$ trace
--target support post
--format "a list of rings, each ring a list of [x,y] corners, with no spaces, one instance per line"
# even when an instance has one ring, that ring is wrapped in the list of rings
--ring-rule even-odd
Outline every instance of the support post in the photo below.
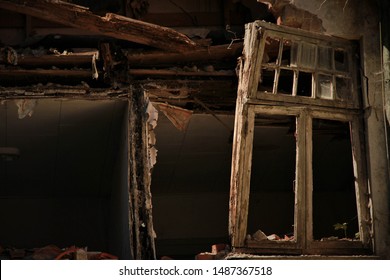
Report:
[[[148,144],[147,111],[148,100],[145,95],[144,91],[139,87],[133,87],[129,94],[128,115],[128,156],[129,202],[129,215],[131,247],[131,251],[134,259],[156,259],[155,244],[155,236],[153,227],[151,194],[150,187],[151,182],[150,169],[148,157]]]

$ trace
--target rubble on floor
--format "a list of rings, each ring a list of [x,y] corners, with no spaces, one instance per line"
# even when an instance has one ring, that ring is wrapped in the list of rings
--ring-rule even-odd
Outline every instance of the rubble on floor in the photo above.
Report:
[[[211,246],[211,252],[204,252],[197,255],[195,257],[196,260],[221,260],[226,258],[230,252],[231,250],[229,245],[225,244],[215,244]]]
[[[118,257],[108,253],[104,252],[88,251],[87,247],[81,247],[71,246],[67,248],[62,249],[55,245],[49,245],[39,248],[28,249],[24,248],[11,248],[13,247],[5,248],[0,245],[0,260],[93,260],[118,259]]]
[[[261,241],[267,241],[265,240],[274,241],[294,241],[294,239],[295,239],[293,235],[289,235],[285,234],[284,237],[281,237],[276,234],[266,235],[263,231],[259,230],[252,234],[253,235],[248,234],[246,237],[246,240],[249,241],[251,240],[260,242]]]

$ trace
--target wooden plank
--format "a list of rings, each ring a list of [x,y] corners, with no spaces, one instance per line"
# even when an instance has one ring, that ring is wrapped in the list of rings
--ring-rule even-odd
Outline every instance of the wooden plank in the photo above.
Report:
[[[240,254],[264,255],[293,255],[299,255],[303,254],[301,249],[293,248],[280,248],[276,247],[266,248],[256,247],[258,246],[253,244],[246,247],[238,248],[234,248],[233,253]]]
[[[234,71],[227,70],[215,71],[207,72],[209,71],[187,71],[181,70],[159,69],[131,69],[127,71],[129,75],[138,76],[192,76],[215,77],[235,77],[236,75]]]
[[[304,111],[297,116],[296,125],[296,160],[295,187],[294,194],[295,192],[294,219],[294,235],[297,243],[297,247],[304,248],[306,247],[306,224],[305,222],[307,209],[306,206],[306,191],[307,181],[306,177],[307,167],[308,164],[306,160],[306,131],[308,130],[306,120],[308,114]]]
[[[232,162],[230,189],[229,224],[229,233],[233,247],[244,247],[247,231],[247,224],[249,200],[251,167],[254,123],[254,115],[253,106],[250,109],[246,101],[252,92],[256,92],[258,79],[256,64],[257,52],[260,41],[256,24],[250,23],[245,26],[246,30],[245,34],[243,56],[240,61],[239,77],[234,132]]]
[[[191,18],[189,15],[182,13],[148,13],[141,19],[147,22],[164,25],[170,27],[195,27],[193,20],[196,19],[198,26],[223,26],[223,20],[220,12],[191,12]]]
[[[306,238],[306,246],[304,249],[304,253],[309,246],[313,240],[313,172],[312,168],[313,156],[312,130],[312,118],[308,115],[304,118],[305,124],[305,145],[306,143],[305,152],[305,177],[306,179],[304,187],[305,189],[305,211],[304,220],[306,224],[305,236]]]
[[[310,247],[304,253],[310,254],[333,255],[342,255],[340,254],[346,255],[350,254],[357,255],[365,255],[372,254],[372,250],[368,246],[364,246],[361,241],[354,241],[339,240],[335,241],[314,241],[310,243]]]
[[[25,79],[28,77],[59,77],[57,76],[66,77],[73,77],[92,78],[92,70],[82,70],[76,69],[78,70],[56,69],[36,69],[32,70],[20,69],[0,69],[0,77],[9,79],[12,78],[16,78],[16,77]]]
[[[364,245],[368,246],[372,246],[371,233],[372,231],[373,233],[371,212],[368,206],[373,203],[369,203],[370,197],[369,191],[367,183],[368,181],[366,175],[366,164],[364,138],[363,121],[356,115],[351,123],[351,136],[353,159],[353,165],[355,180],[355,190],[357,206],[359,228],[360,238]]]
[[[83,98],[89,98],[94,99],[99,97],[107,99],[120,97],[127,96],[127,89],[118,89],[96,88],[87,88],[83,86],[68,86],[52,84],[54,85],[46,86],[41,85],[21,87],[0,87],[0,95],[9,98],[15,97],[16,98],[23,98],[23,96],[32,97],[37,97],[42,98],[42,96],[51,97],[60,96],[80,96]]]
[[[154,101],[167,102],[172,105],[181,106],[185,107],[190,103],[196,103],[193,97],[196,97],[202,100],[207,100],[208,107],[214,111],[230,114],[234,113],[234,109],[236,105],[237,92],[236,89],[237,87],[235,79],[207,79],[209,78],[192,80],[186,79],[152,79],[149,77],[144,80],[137,80],[132,84],[138,84],[143,87],[148,94],[150,99]],[[199,112],[204,112],[204,109],[200,106],[194,106],[192,109]]]
[[[32,54],[28,54],[18,55],[17,65],[22,66],[34,66],[32,67],[41,66],[50,66],[73,65],[87,65],[92,63],[92,57],[98,53],[97,49],[96,51],[91,51],[79,53],[70,53],[65,55],[47,54],[39,56],[35,56]]]
[[[156,257],[152,214],[150,186],[151,181],[148,160],[147,117],[146,113],[147,101],[143,90],[139,87],[134,87],[129,95],[128,124],[128,165],[129,195],[129,210],[130,236],[134,259],[155,259]]]
[[[337,248],[341,249],[348,248],[364,248],[364,246],[362,242],[361,241],[347,240],[322,241],[316,240],[317,241],[313,241],[311,245],[311,248]]]
[[[236,65],[236,59],[241,55],[243,47],[243,43],[235,43],[231,45],[224,45],[212,46],[205,48],[188,51],[182,53],[178,53],[155,51],[137,53],[132,50],[124,50],[125,54],[130,65],[137,65],[137,67],[169,65],[185,64],[192,62],[206,62],[210,64],[216,61],[220,63],[227,60]]]
[[[102,35],[133,42],[157,48],[171,51],[182,52],[197,48],[198,46],[186,36],[172,29],[149,23],[109,13],[104,17],[99,16],[90,12],[87,8],[60,1],[30,0],[0,0],[0,8],[12,11],[63,24],[67,26],[71,26],[97,33]]]
[[[308,105],[316,105],[331,108],[356,109],[360,109],[357,105],[346,101],[336,100],[315,99],[310,97],[296,96],[289,95],[283,94],[272,94],[264,92],[258,91],[255,97],[249,101],[252,104],[256,104],[264,100],[271,101],[288,103],[295,104],[300,103]]]
[[[282,26],[274,24],[269,22],[261,21],[256,21],[256,23],[259,27],[267,30],[267,36],[272,36],[271,34],[281,37],[283,37],[287,34],[292,38],[299,41],[304,40],[309,42],[316,43],[319,41],[325,41],[334,44],[339,44],[341,45],[346,44],[350,44],[349,40],[324,34],[316,33],[296,28],[286,26]]]
[[[256,256],[252,255],[252,257],[244,254],[253,254],[255,253],[245,249],[241,249],[234,252],[239,254],[232,254],[228,255],[227,260],[241,260],[245,259],[256,260],[380,260],[381,258],[377,256],[373,255],[368,255],[354,254],[350,255],[342,254],[336,254],[318,255],[320,254],[312,255],[300,255],[302,254],[295,255],[291,255],[283,254],[283,252],[276,254],[271,255],[267,254],[261,255],[257,254]]]

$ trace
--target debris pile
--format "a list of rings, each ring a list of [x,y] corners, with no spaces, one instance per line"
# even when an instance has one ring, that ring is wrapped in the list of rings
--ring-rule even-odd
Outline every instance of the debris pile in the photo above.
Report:
[[[253,235],[248,234],[246,238],[247,241],[255,241],[259,242],[266,241],[293,241],[295,240],[294,235],[285,234],[283,238],[279,236],[276,234],[266,235],[263,231],[259,230],[252,234]]]
[[[0,245],[0,260],[66,260],[97,260],[114,259],[118,259],[118,257],[108,253],[92,251],[88,251],[87,247],[81,247],[71,246],[67,248],[62,249],[55,245],[49,245],[39,248],[28,249],[22,248],[23,249],[8,247],[10,248],[4,248]]]
[[[211,252],[204,252],[197,255],[195,257],[196,260],[220,260],[225,259],[228,254],[229,254],[231,250],[229,245],[225,244],[215,244],[211,246]]]

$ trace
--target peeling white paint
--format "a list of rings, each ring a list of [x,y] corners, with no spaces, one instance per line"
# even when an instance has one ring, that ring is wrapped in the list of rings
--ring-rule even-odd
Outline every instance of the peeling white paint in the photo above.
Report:
[[[16,102],[15,103],[18,108],[18,115],[19,119],[22,119],[26,117],[27,116],[31,117],[38,103],[38,101],[34,99],[18,99],[14,101]]]
[[[155,148],[156,140],[154,130],[157,125],[158,117],[158,112],[151,102],[149,102],[147,108],[148,120],[147,118],[148,128],[148,154],[149,168],[152,169],[156,163],[157,161],[157,153],[159,151]]]

